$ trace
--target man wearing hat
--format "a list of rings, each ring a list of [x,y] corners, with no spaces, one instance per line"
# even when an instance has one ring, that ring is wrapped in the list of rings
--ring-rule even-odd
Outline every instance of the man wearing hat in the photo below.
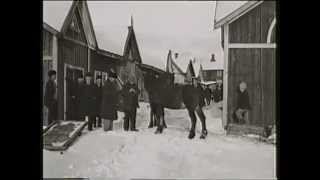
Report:
[[[96,114],[93,125],[94,129],[96,127],[102,127],[102,124],[100,114],[101,109],[102,95],[102,76],[100,75],[99,74],[96,78],[96,82],[94,86],[95,94],[95,114]]]
[[[45,89],[44,103],[45,105],[48,109],[48,125],[57,120],[57,89],[56,91],[57,86],[55,81],[56,79],[56,71],[52,70],[51,69],[48,73],[49,80],[47,81]]]
[[[120,87],[117,81],[117,76],[115,72],[111,69],[108,73],[108,75],[105,80],[102,89],[102,99],[100,115],[103,120],[104,131],[111,131],[113,128],[113,121],[118,119],[117,113],[118,97],[121,88]]]
[[[94,86],[92,82],[92,76],[90,72],[87,72],[85,76],[85,83],[83,84],[82,95],[80,98],[80,110],[81,118],[84,119],[87,117],[88,119],[88,130],[90,131],[92,130],[92,126],[96,115],[95,112],[95,99]]]

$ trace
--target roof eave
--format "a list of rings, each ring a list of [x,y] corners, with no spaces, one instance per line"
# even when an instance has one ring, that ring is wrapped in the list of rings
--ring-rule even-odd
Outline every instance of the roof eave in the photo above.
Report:
[[[225,17],[220,20],[216,22],[214,22],[214,29],[218,29],[219,28],[223,25],[227,23],[229,24],[230,23],[242,16],[242,15],[246,13],[263,2],[264,1],[248,1],[248,2],[237,9]]]
[[[59,31],[55,29],[51,26],[45,22],[43,22],[43,29],[45,29],[54,35],[56,35],[60,32]]]

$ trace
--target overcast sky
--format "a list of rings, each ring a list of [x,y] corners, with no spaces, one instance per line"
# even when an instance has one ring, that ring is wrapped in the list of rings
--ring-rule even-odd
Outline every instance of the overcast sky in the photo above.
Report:
[[[138,41],[143,63],[153,65],[163,69],[165,68],[166,59],[169,48],[174,52],[178,52],[180,57],[178,63],[186,66],[190,58],[194,57],[203,63],[206,69],[215,66],[223,67],[223,54],[221,46],[221,34],[220,29],[216,30],[213,29],[214,25],[215,2],[211,1],[191,2],[185,1],[179,2],[157,1],[150,1],[130,2],[122,1],[118,2],[106,1],[88,1],[89,10],[91,14],[95,32],[97,36],[99,47],[107,50],[121,54],[122,53],[124,44],[128,29],[127,28],[130,24],[130,16],[133,15],[134,28]],[[210,58],[212,53],[214,53],[218,63],[209,63]],[[55,10],[50,16],[55,16],[60,10]],[[49,15],[45,11],[43,15]]]

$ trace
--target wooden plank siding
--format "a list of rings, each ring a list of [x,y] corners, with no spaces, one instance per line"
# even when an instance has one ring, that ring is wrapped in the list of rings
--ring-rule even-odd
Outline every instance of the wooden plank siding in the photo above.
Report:
[[[58,73],[59,75],[57,80],[58,84],[58,118],[60,119],[64,119],[64,82],[65,78],[64,69],[65,64],[66,64],[78,67],[84,68],[85,72],[87,71],[88,67],[88,47],[75,43],[75,42],[64,39],[59,39],[58,42],[59,62],[58,60]]]
[[[227,118],[228,123],[232,123],[232,115],[236,108],[239,84],[242,81],[246,82],[249,95],[250,104],[252,109],[249,112],[249,116],[250,126],[264,127],[275,123],[275,68],[276,58],[275,56],[276,48],[275,44],[268,44],[267,41],[268,33],[271,25],[275,17],[275,1],[265,1],[259,5],[229,24],[225,25],[228,29],[228,33],[224,33],[224,37],[221,39],[228,40],[228,42],[223,44],[229,49],[224,49],[227,57],[225,75],[227,75],[225,85],[227,89],[225,92],[227,93],[226,111],[227,115],[223,116]],[[275,28],[273,28],[271,36],[271,42],[275,42]]]
[[[268,28],[270,27],[272,21],[275,16],[275,2],[271,1],[266,1],[261,4],[250,11],[249,12],[233,22],[229,25],[229,37],[230,43],[266,43],[267,41]]]

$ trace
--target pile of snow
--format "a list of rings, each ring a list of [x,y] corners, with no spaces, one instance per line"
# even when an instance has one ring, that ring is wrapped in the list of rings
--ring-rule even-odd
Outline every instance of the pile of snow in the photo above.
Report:
[[[190,125],[190,120],[186,110],[172,110],[166,109],[165,116],[168,128],[164,130],[163,134],[154,134],[155,128],[149,129],[147,128],[149,121],[149,108],[147,104],[141,104],[137,114],[137,127],[140,132],[127,132],[123,131],[123,113],[119,113],[119,118],[114,124],[114,131],[108,132],[104,132],[102,127],[89,132],[85,128],[81,137],[77,139],[71,147],[61,155],[61,153],[43,150],[43,173],[45,178],[71,178],[88,177],[91,179],[104,179],[157,178],[195,178],[200,179],[211,178],[223,178],[225,179],[236,178],[248,179],[275,178],[275,147],[271,145],[249,141],[242,138],[225,136],[220,129],[221,123],[221,111],[214,104],[204,109],[207,119],[207,128],[209,132],[208,137],[204,140],[200,139],[201,122],[197,120],[197,133],[195,139],[191,140],[187,138]]]

